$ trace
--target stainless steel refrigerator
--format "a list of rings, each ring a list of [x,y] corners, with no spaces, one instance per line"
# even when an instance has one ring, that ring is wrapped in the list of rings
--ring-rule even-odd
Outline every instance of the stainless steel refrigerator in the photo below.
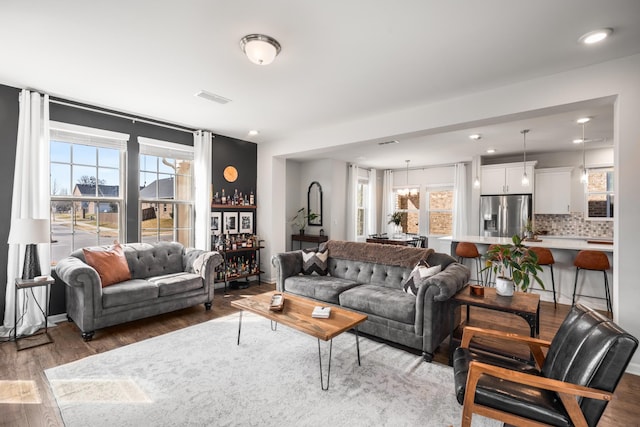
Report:
[[[515,195],[505,195],[481,196],[480,207],[480,236],[505,237],[510,237],[516,234],[523,236],[527,221],[531,219],[532,209],[532,194],[517,194]]]

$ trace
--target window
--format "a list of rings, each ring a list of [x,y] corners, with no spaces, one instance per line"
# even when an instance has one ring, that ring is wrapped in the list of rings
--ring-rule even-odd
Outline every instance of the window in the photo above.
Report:
[[[453,188],[441,188],[429,189],[427,193],[428,201],[427,212],[428,210],[429,235],[452,235],[453,213]]]
[[[140,229],[142,242],[171,241],[177,241],[188,247],[193,246],[194,238],[194,202],[193,179],[193,147],[139,137],[140,147],[140,196]]]
[[[51,121],[50,138],[50,186],[51,208],[51,260],[53,265],[76,249],[89,246],[110,244],[115,240],[122,240],[123,221],[124,179],[123,165],[125,157],[128,135]]]
[[[587,218],[592,219],[610,219],[614,217],[613,167],[607,167],[605,168],[598,168],[588,169],[588,175],[586,195]]]
[[[394,211],[403,213],[400,226],[403,233],[419,234],[419,220],[420,214],[419,210],[420,204],[420,197],[419,188],[411,188],[407,189],[395,190],[395,207]]]
[[[357,236],[360,237],[365,236],[365,234],[368,234],[366,226],[369,202],[368,200],[369,186],[368,180],[364,180],[360,179],[357,186],[357,208],[357,221],[356,228]]]

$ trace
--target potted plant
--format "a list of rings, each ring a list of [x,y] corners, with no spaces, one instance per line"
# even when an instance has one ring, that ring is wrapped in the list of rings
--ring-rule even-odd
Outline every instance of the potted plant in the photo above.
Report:
[[[390,219],[387,224],[394,224],[396,228],[395,233],[399,233],[400,231],[401,224],[404,214],[404,212],[396,211],[390,215]]]
[[[306,213],[306,209],[303,207],[298,210],[296,215],[289,221],[298,228],[300,236],[304,234],[306,225],[307,225],[307,221],[312,221],[318,218],[320,216],[317,214],[312,212]]]
[[[536,233],[534,232],[533,225],[533,224],[530,218],[526,223],[524,229],[525,238],[530,239],[536,239]]]
[[[544,290],[544,285],[537,273],[543,270],[538,263],[537,254],[522,244],[522,240],[517,234],[512,237],[512,244],[500,245],[496,245],[486,253],[487,260],[491,263],[484,269],[491,268],[496,276],[496,294],[504,296],[509,296],[513,295],[515,284],[525,293],[531,283],[532,277]]]

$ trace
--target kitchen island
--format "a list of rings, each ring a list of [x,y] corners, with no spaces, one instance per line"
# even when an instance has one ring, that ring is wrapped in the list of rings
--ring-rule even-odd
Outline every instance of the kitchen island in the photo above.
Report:
[[[611,240],[600,238],[559,238],[538,236],[538,241],[524,241],[524,245],[544,247],[550,249],[555,260],[554,271],[557,299],[558,303],[571,305],[576,267],[572,263],[579,250],[598,250],[606,253],[611,267],[607,272],[609,279],[610,286],[613,286],[613,253],[614,247]],[[576,296],[576,300],[599,310],[606,310],[606,301],[602,299],[605,295],[603,274],[598,271],[581,271],[578,280],[577,293],[585,296]],[[455,248],[458,242],[470,242],[476,244],[480,253],[485,254],[490,244],[512,244],[511,238],[505,237],[489,237],[473,235],[465,235],[453,237],[444,237],[440,239],[451,241],[451,253],[455,258]],[[538,274],[545,285],[545,290],[541,290],[540,286],[536,283],[532,292],[538,293],[543,301],[553,301],[550,271],[548,267],[543,267],[543,271]],[[472,279],[475,279],[475,269],[471,268]],[[616,290],[612,288],[612,298],[614,302]]]

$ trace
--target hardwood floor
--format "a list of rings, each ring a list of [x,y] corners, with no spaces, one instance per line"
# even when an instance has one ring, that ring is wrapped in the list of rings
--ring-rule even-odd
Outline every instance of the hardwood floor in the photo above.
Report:
[[[55,343],[17,352],[13,342],[0,343],[0,426],[64,426],[44,374],[44,369],[63,364],[192,325],[237,312],[230,304],[232,300],[272,290],[275,286],[266,284],[258,286],[254,284],[247,289],[230,290],[226,297],[221,291],[216,293],[212,310],[207,312],[202,305],[155,317],[108,328],[97,331],[93,341],[85,342],[81,339],[79,331],[73,323],[62,322],[49,330]],[[640,377],[626,374],[617,388],[613,401],[608,406],[598,426],[604,427],[623,426],[640,426],[640,408],[637,403],[640,392]],[[525,322],[518,317],[491,311],[472,308],[470,316],[474,325],[489,326],[503,325],[510,330],[528,335],[529,331]],[[560,304],[555,311],[552,303],[542,302],[541,307],[540,338],[551,339],[570,308]],[[8,381],[30,381],[37,391],[36,403],[5,403]],[[435,356],[434,362],[447,364],[448,359],[448,344],[444,342]],[[23,388],[17,395],[27,400],[27,393]]]

